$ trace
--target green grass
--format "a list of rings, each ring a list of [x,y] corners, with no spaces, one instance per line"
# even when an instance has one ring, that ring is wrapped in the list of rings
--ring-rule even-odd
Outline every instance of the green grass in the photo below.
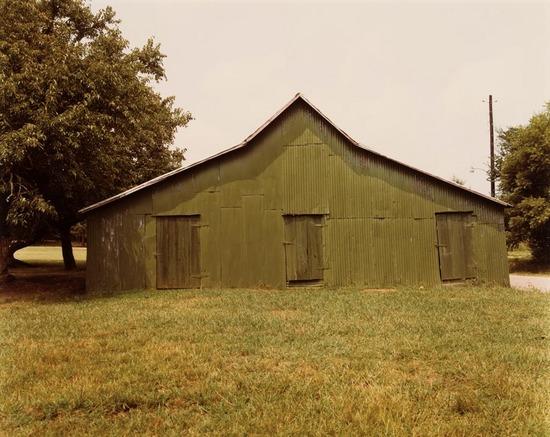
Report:
[[[17,251],[14,256],[17,259],[32,265],[50,266],[52,267],[63,266],[63,260],[61,248],[60,246],[30,246]],[[86,258],[86,248],[82,247],[73,247],[73,253],[78,266],[80,267],[85,266]]]
[[[549,435],[549,330],[550,294],[493,288],[444,288],[430,290],[401,289],[393,292],[355,290],[311,290],[255,291],[251,290],[136,292],[107,297],[91,296],[55,301],[17,301],[0,305],[0,428],[8,434],[91,435],[211,433],[227,434],[438,435]]]

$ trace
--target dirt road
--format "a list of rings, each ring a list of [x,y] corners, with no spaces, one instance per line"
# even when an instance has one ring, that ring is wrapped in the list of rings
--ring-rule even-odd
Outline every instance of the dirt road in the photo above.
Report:
[[[550,292],[550,276],[532,276],[512,274],[510,276],[510,282],[512,287],[524,289],[535,289],[546,292]]]

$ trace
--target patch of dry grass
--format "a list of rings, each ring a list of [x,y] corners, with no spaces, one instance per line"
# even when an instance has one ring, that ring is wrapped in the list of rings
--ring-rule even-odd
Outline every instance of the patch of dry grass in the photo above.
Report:
[[[251,291],[247,290],[138,292],[106,297],[71,297],[57,302],[15,301],[0,305],[0,426],[6,433],[95,435],[189,433],[256,434],[483,435],[544,435],[549,433],[548,410],[549,295],[505,289],[447,288],[430,290],[399,289],[394,291],[322,290]]]

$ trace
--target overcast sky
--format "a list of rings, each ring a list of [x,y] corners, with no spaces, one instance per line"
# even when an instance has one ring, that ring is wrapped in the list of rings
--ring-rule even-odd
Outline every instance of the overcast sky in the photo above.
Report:
[[[489,139],[487,95],[493,93],[495,126],[501,128],[524,123],[550,99],[550,3],[451,2],[321,3],[311,1],[296,3],[175,1],[91,0],[94,11],[110,4],[116,11],[124,34],[133,46],[141,45],[152,35],[166,54],[167,80],[156,87],[164,96],[175,95],[177,104],[192,113],[195,119],[177,134],[175,145],[188,148],[187,159],[190,163],[239,143],[297,93],[301,92],[340,127],[361,143],[391,157],[445,178],[456,176],[465,180],[467,186],[488,194],[489,187],[485,174],[479,171],[470,172],[470,167],[485,168],[488,161]]]

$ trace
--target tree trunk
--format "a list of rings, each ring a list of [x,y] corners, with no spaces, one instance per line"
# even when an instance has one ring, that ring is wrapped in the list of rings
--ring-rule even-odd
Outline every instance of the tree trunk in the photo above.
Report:
[[[0,284],[7,281],[10,277],[8,273],[9,252],[11,240],[4,237],[0,237]]]
[[[10,204],[9,203],[9,196],[4,192],[2,196],[0,196],[0,286],[5,283],[13,279],[8,270],[10,255],[10,249],[12,242],[11,236],[8,231],[7,217]]]
[[[60,231],[61,242],[62,248],[62,252],[64,264],[66,270],[72,270],[76,268],[76,264],[73,252],[72,244],[71,240],[70,227],[66,228],[62,228]]]

